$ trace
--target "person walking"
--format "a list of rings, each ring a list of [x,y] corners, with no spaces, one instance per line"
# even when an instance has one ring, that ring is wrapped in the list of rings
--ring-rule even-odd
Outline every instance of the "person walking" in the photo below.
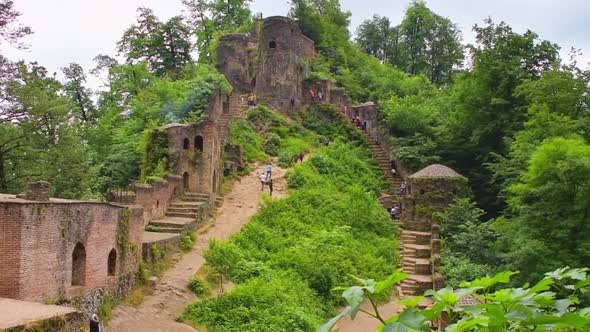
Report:
[[[271,178],[268,182],[269,190],[271,198],[273,194],[273,181]]]
[[[102,325],[99,320],[98,316],[95,314],[94,313],[91,317],[89,324],[90,332],[104,332],[103,326]]]
[[[266,167],[266,176],[267,180],[270,180],[272,176],[272,167],[270,163],[268,163]]]
[[[315,91],[312,89],[311,88],[309,92],[311,100],[312,101],[316,100],[315,99]]]
[[[298,156],[298,159],[300,163],[302,163],[305,155],[306,154],[302,151],[301,151]]]
[[[267,181],[267,177],[265,173],[261,173],[261,176],[260,174],[259,179],[261,183],[261,191],[265,190],[264,189],[264,187]]]

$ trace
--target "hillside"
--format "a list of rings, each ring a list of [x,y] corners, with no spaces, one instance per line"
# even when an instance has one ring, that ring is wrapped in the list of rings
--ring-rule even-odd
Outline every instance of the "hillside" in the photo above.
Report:
[[[410,1],[399,23],[377,14],[350,31],[351,15],[338,1],[292,0],[287,16],[253,15],[250,1],[186,0],[183,13],[162,21],[151,8],[138,7],[136,22],[125,30],[116,46],[117,54],[98,54],[91,72],[77,63],[65,64],[59,77],[36,62],[13,61],[0,55],[0,255],[0,297],[19,301],[20,307],[44,309],[11,318],[7,331],[21,331],[30,322],[33,330],[77,330],[96,314],[116,332],[133,328],[223,331],[431,331],[590,331],[589,297],[590,235],[590,70],[577,62],[581,52],[572,48],[570,60],[560,58],[560,46],[527,29],[524,33],[489,18],[473,26],[475,42],[467,45],[453,17],[442,17],[421,0]],[[14,1],[0,0],[0,42],[19,48],[32,30],[20,22],[21,16]],[[103,80],[104,86],[93,92],[87,83],[90,73]],[[40,312],[67,312],[49,319]]]

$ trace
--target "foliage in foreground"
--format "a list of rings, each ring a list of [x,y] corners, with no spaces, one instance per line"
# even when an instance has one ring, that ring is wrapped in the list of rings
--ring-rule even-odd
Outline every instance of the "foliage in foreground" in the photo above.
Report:
[[[377,310],[366,313],[382,321],[377,331],[433,331],[427,324],[439,326],[435,330],[452,332],[469,331],[588,331],[590,327],[590,307],[584,307],[579,300],[590,292],[590,277],[587,273],[588,268],[578,269],[563,268],[546,274],[544,278],[532,287],[528,284],[518,288],[502,288],[502,284],[507,284],[516,272],[502,272],[492,277],[485,277],[469,282],[464,282],[456,289],[448,287],[435,291],[427,291],[424,295],[432,297],[434,303],[431,307],[421,310],[416,307],[425,297],[418,297],[401,300],[396,302],[406,308],[400,313],[388,318],[383,318]],[[320,332],[329,332],[339,319],[349,314],[354,319],[360,310],[360,305],[366,298],[373,302],[376,296],[403,280],[407,275],[397,271],[381,282],[370,279],[355,278],[358,285],[347,288],[336,288],[345,291],[341,294],[349,304],[342,312],[316,331]],[[461,305],[460,301],[470,296],[478,304]]]
[[[182,318],[195,324],[206,325],[209,331],[313,331],[341,300],[330,291],[334,286],[348,282],[348,274],[361,274],[376,278],[383,278],[394,269],[398,259],[395,230],[387,214],[369,191],[379,186],[379,180],[369,181],[370,178],[379,179],[378,170],[369,163],[366,150],[351,144],[336,143],[313,154],[310,161],[296,167],[289,176],[289,183],[293,177],[299,176],[305,180],[286,199],[267,201],[255,217],[227,242],[212,242],[210,249],[205,255],[210,269],[237,284],[234,290],[218,298],[192,304],[186,310]]]

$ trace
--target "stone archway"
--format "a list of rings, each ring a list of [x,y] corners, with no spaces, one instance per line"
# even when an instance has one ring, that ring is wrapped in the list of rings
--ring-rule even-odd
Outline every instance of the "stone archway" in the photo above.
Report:
[[[77,243],[72,253],[72,265],[71,286],[81,286],[85,285],[86,269],[86,253],[84,245],[81,243]]]
[[[110,252],[108,256],[107,269],[107,275],[110,276],[115,276],[116,274],[117,257],[117,253],[115,249],[113,248]]]
[[[203,137],[201,135],[197,135],[195,138],[195,150],[202,152],[203,151],[204,141]]]

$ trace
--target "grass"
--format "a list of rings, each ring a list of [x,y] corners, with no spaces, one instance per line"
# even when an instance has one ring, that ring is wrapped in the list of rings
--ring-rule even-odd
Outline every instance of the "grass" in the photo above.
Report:
[[[378,204],[375,193],[384,185],[379,170],[371,163],[367,149],[353,144],[337,143],[313,153],[306,163],[297,166],[288,174],[291,196],[281,200],[265,200],[262,208],[250,222],[227,242],[212,242],[206,256],[208,270],[235,283],[235,289],[218,297],[191,304],[181,318],[194,325],[206,325],[209,331],[247,331],[251,330],[296,331],[313,331],[341,302],[340,294],[331,291],[336,285],[349,283],[349,274],[381,279],[394,270],[398,263],[396,231],[384,209]],[[292,185],[298,177],[301,182],[296,186]]]

